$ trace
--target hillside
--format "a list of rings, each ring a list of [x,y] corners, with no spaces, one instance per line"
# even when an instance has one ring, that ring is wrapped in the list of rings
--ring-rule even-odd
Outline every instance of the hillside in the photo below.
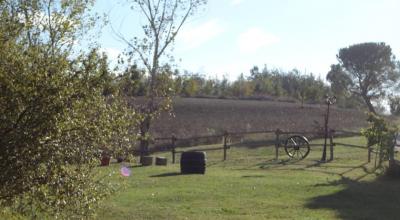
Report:
[[[179,137],[184,137],[219,134],[226,130],[233,132],[242,131],[267,130],[273,130],[277,129],[293,131],[315,130],[316,121],[323,127],[326,110],[327,105],[306,105],[302,109],[298,103],[293,103],[270,101],[242,100],[214,99],[192,98],[174,98],[174,117],[164,113],[153,125],[152,130],[155,137],[169,137],[173,132]],[[356,110],[342,109],[332,107],[330,121],[330,127],[334,129],[358,130],[362,127],[366,125],[364,113]]]

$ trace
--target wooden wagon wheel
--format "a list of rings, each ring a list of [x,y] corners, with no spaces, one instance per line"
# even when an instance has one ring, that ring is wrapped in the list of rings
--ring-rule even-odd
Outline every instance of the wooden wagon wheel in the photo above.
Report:
[[[285,151],[288,156],[292,158],[299,159],[299,160],[303,159],[309,154],[310,150],[309,142],[308,141],[306,137],[298,135],[296,135],[288,138],[285,143]]]

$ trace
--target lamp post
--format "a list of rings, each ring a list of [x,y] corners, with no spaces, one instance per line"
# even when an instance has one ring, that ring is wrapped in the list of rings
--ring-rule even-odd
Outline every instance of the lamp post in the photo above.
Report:
[[[327,105],[327,113],[325,117],[325,137],[322,156],[321,161],[322,162],[326,162],[326,150],[327,146],[328,132],[328,126],[330,110],[330,105],[334,104],[336,101],[336,97],[334,96],[326,96],[326,101],[325,101]]]

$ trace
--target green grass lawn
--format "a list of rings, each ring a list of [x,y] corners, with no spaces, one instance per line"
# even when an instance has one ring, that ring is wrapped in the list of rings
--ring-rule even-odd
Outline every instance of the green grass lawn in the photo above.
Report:
[[[363,149],[351,148],[340,146],[335,146],[335,160],[331,162],[322,164],[318,162],[321,156],[321,147],[313,147],[308,157],[301,161],[290,161],[281,148],[279,161],[274,160],[274,149],[270,147],[250,148],[244,146],[232,148],[228,152],[228,161],[222,161],[222,151],[212,151],[207,153],[208,164],[205,175],[180,175],[180,169],[179,164],[169,164],[168,166],[132,167],[132,175],[124,180],[125,186],[116,194],[103,203],[97,215],[96,219],[400,219],[400,181],[378,178],[374,168],[374,161],[367,164],[367,151]],[[342,138],[340,143],[365,144],[365,140],[361,138]],[[121,165],[115,164],[109,167],[100,169],[118,171]],[[170,161],[171,155],[167,153],[161,153],[157,155],[167,156]]]

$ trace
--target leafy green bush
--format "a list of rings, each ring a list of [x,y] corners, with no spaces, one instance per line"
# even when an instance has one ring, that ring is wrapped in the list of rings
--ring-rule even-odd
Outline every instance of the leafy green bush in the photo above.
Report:
[[[123,99],[109,89],[107,81],[109,77],[105,63],[106,58],[99,55],[95,49],[90,52],[72,55],[72,49],[77,32],[84,30],[80,25],[85,23],[85,11],[92,1],[0,1],[0,156],[0,207],[13,213],[31,218],[81,218],[92,214],[99,201],[110,193],[112,189],[105,178],[95,170],[99,162],[99,149],[116,148],[121,145],[128,145],[135,141],[137,132],[135,128],[140,119],[139,115],[128,108]]]
[[[398,131],[398,128],[394,126],[388,124],[382,117],[378,116],[373,113],[368,113],[368,117],[367,120],[369,124],[368,128],[362,131],[362,134],[367,138],[368,142],[368,146],[372,147],[375,146],[379,153],[379,161],[377,165],[382,166],[383,161],[391,158],[389,157],[393,157],[393,148],[395,144],[395,136]]]

